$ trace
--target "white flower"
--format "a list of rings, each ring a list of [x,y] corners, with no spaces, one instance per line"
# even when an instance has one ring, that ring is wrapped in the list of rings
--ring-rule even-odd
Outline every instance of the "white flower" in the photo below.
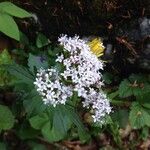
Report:
[[[111,107],[109,101],[106,96],[106,94],[105,94],[101,91],[97,91],[91,88],[90,89],[90,90],[85,99],[83,102],[83,107],[87,107],[87,108],[91,107],[93,111],[93,115],[92,115],[94,122],[98,122],[103,123],[104,119],[106,115],[110,114],[112,108]]]
[[[61,63],[62,62],[64,58],[63,54],[59,56],[58,56],[56,60],[56,62],[60,62]]]
[[[43,100],[45,104],[49,104],[54,106],[54,107],[58,104],[65,104],[68,98],[72,96],[72,88],[69,86],[64,85],[61,81],[59,76],[58,75],[57,70],[53,69],[43,70],[45,69],[40,69],[37,74],[37,77],[35,82],[34,83],[36,86],[37,90],[42,97]]]

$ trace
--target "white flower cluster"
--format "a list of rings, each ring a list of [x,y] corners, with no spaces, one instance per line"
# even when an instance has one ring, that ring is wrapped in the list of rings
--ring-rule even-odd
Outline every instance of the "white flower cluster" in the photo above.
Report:
[[[83,102],[81,103],[83,103],[83,107],[87,107],[87,108],[91,107],[91,108],[94,113],[92,116],[94,121],[94,122],[98,122],[103,123],[105,120],[104,119],[106,115],[106,114],[110,114],[111,110],[110,104],[106,96],[107,95],[102,92],[104,91],[97,91],[92,88],[91,89],[90,87],[89,92],[87,96]]]
[[[58,40],[63,47],[64,47],[64,51],[67,52],[67,56],[64,55],[66,54],[62,54],[55,60],[61,63],[65,66],[64,72],[60,74],[67,80],[71,80],[74,86],[74,91],[77,91],[79,97],[80,97],[84,98],[83,105],[83,106],[88,108],[91,107],[94,112],[93,116],[94,122],[102,122],[104,117],[111,112],[111,109],[110,104],[105,94],[100,90],[103,83],[101,78],[102,76],[100,72],[103,68],[103,62],[97,58],[95,54],[93,54],[86,42],[82,40],[77,36],[73,37],[74,38],[69,38],[65,35],[61,37]]]
[[[57,72],[56,69],[50,69],[46,70],[42,69],[38,71],[36,80],[34,83],[36,86],[38,91],[42,97],[45,104],[50,104],[54,106],[54,107],[58,104],[65,104],[68,98],[72,96],[74,91],[76,91],[79,97],[80,97],[84,100],[82,102],[84,107],[88,108],[92,110],[92,115],[94,122],[100,122],[102,123],[105,116],[111,112],[111,109],[110,104],[105,94],[102,92],[101,87],[103,83],[101,78],[102,76],[100,72],[103,68],[103,62],[96,57],[92,52],[86,41],[81,40],[78,36],[72,37],[74,38],[69,38],[65,35],[61,37],[58,40],[63,47],[64,47],[64,51],[57,57],[56,62],[63,64],[64,68],[64,72]],[[66,85],[64,84],[63,80],[68,81],[70,82]]]
[[[57,69],[47,69],[49,70],[40,69],[37,74],[37,77],[35,82],[34,83],[36,86],[37,90],[40,94],[41,95],[43,100],[45,104],[50,104],[54,106],[54,107],[58,104],[65,104],[66,101],[68,97],[71,97],[73,93],[72,92],[72,88],[63,84],[60,79],[56,70]]]

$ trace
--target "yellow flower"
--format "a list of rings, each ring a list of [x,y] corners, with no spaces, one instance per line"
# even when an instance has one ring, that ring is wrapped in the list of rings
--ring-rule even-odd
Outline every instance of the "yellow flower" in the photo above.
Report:
[[[94,38],[92,41],[88,42],[89,47],[90,47],[92,52],[98,57],[102,56],[104,54],[104,50],[105,48],[103,44],[101,39],[99,38]]]

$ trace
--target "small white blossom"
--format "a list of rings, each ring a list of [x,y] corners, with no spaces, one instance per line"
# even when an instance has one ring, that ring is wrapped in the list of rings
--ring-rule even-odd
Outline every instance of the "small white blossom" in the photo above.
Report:
[[[58,75],[57,71],[54,69],[47,69],[49,70],[40,69],[37,74],[37,77],[35,82],[34,83],[36,86],[37,90],[42,97],[43,100],[45,104],[49,104],[54,106],[54,107],[58,104],[65,104],[68,98],[72,96],[72,90],[70,86],[67,86],[62,83],[59,76]]]
[[[89,94],[83,103],[83,106],[89,107],[90,105],[93,111],[93,115],[92,115],[94,122],[98,122],[103,123],[105,116],[110,114],[112,108],[110,106],[109,100],[107,99],[106,94],[105,94],[101,91],[97,92],[93,90],[89,92],[93,92],[91,93],[89,93]]]
[[[59,56],[58,56],[56,60],[56,62],[60,62],[61,63],[62,62],[64,58],[63,54]]]

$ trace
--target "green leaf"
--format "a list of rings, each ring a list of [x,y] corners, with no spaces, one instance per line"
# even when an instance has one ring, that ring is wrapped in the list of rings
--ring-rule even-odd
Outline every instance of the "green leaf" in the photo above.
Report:
[[[41,33],[39,33],[36,40],[36,46],[39,48],[41,48],[49,44],[50,43],[48,39],[47,40],[46,36]]]
[[[11,80],[11,76],[10,75],[4,68],[0,66],[0,86],[8,85],[9,84]],[[12,62],[11,56],[10,55],[6,49],[4,50],[0,53],[0,65],[7,64],[11,64]]]
[[[29,139],[33,139],[37,137],[39,134],[39,132],[31,127],[29,123],[26,121],[25,121],[20,125],[19,123],[18,127],[19,125],[19,130],[17,127],[17,133],[16,133],[19,137],[20,138],[23,140]]]
[[[54,108],[51,107],[51,110],[49,114],[52,118],[53,116],[52,122],[50,121],[45,124],[42,129],[42,133],[45,138],[50,141],[59,141],[63,139],[67,134],[67,132],[70,128],[71,127],[71,123],[69,118],[65,111],[65,107],[61,105],[59,106],[58,106]]]
[[[25,67],[21,66],[17,65],[19,64],[14,63],[11,65],[4,65],[4,68],[12,75],[18,79],[18,83],[21,82],[19,83],[31,84],[29,85],[34,86],[33,81],[34,83],[35,78],[34,77]]]
[[[134,129],[139,129],[145,126],[146,126],[150,127],[150,115],[147,109],[143,108],[138,102],[134,102],[132,105],[130,113],[129,118],[131,125]]]
[[[69,130],[71,126],[71,122],[68,116],[65,111],[65,107],[63,106],[56,106],[55,108],[51,107],[48,108],[46,112],[41,115],[38,115],[31,118],[30,121],[31,126],[36,129],[40,129],[43,135],[47,140],[52,142],[61,140],[62,139],[67,135],[67,131]]]
[[[31,116],[39,114],[43,112],[47,107],[48,106],[44,104],[41,98],[35,89],[32,90],[32,91],[28,93],[28,95],[24,98],[23,103],[26,113],[27,111],[28,116]]]
[[[44,68],[42,69],[47,68],[48,68],[48,62],[44,60],[44,57],[43,59],[44,55],[43,57],[41,56],[35,56],[30,53],[29,56],[28,61],[28,65],[30,69],[31,72],[34,72],[34,68],[35,66],[38,71],[40,68]]]
[[[71,107],[69,106],[60,105],[55,107],[49,106],[50,107],[46,111],[41,114],[35,116],[31,118],[30,119],[30,123],[33,128],[41,130],[42,134],[47,140],[52,142],[57,141],[64,139],[67,134],[67,132],[71,127],[72,123],[77,126],[79,136],[82,142],[88,141],[90,137],[89,135],[86,131],[81,121],[78,116],[75,112],[73,108],[69,108]]]
[[[136,100],[144,107],[150,109],[150,92],[146,92],[145,94],[136,96]]]
[[[50,121],[50,120],[49,116],[45,113],[42,113],[33,117],[29,120],[31,125],[32,125],[33,128],[38,130],[42,128],[46,123]],[[51,128],[51,125],[50,126]]]
[[[6,14],[0,13],[0,31],[4,33],[6,35],[18,41],[20,40],[19,30],[17,25],[13,18],[10,16]]]
[[[76,111],[72,108],[68,106],[67,109],[68,112],[67,113],[69,116],[71,120],[76,126],[78,130],[78,134],[81,141],[84,142],[88,141],[90,138],[90,136],[86,130],[78,115],[77,116],[77,112],[74,112]]]
[[[0,54],[0,65],[3,64],[8,64],[12,63],[11,55],[9,54],[8,50],[4,49]]]
[[[109,94],[108,95],[109,98],[112,99],[113,99],[119,95],[119,91],[118,90]]]
[[[148,93],[150,88],[150,84],[148,83],[147,82],[144,78],[139,78],[141,77],[137,78],[137,76],[134,80],[132,75],[131,77],[128,78],[130,79],[126,79],[121,82],[119,86],[119,96],[125,98],[123,97],[128,97],[133,95],[134,96],[142,96],[146,93]],[[135,80],[138,79],[140,80]]]
[[[124,98],[125,97],[131,96],[133,94],[132,89],[133,88],[129,85],[132,84],[126,79],[124,80],[123,80],[119,86],[119,96]]]
[[[9,108],[7,106],[1,105],[0,106],[0,131],[3,130],[7,130],[12,128],[14,124],[15,120],[13,115]]]
[[[12,16],[21,18],[32,17],[30,16],[32,15],[23,9],[17,6],[10,2],[1,2],[0,5],[0,14],[1,12],[6,13]]]
[[[148,127],[144,127],[143,129],[142,127],[142,131],[140,135],[140,136],[143,140],[147,140],[147,139],[149,136],[149,128]]]
[[[108,127],[110,127],[108,129],[110,134],[111,132],[112,135],[114,140],[118,146],[121,146],[122,145],[122,141],[119,133],[119,125],[115,122],[111,122],[113,123],[110,123]]]

